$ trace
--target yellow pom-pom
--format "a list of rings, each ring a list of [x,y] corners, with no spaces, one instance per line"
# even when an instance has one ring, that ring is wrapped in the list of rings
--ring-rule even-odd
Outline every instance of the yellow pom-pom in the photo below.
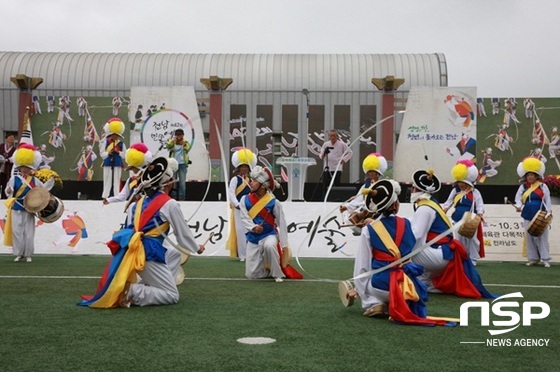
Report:
[[[253,152],[249,150],[239,150],[238,155],[239,163],[242,164],[249,164],[247,165],[253,164],[254,159],[254,155],[255,156]]]
[[[18,166],[24,166],[29,167],[33,166],[35,159],[35,153],[33,150],[26,148],[20,148],[14,153],[15,165]]]
[[[117,134],[122,134],[124,131],[124,125],[122,121],[118,120],[113,120],[109,122],[108,128],[110,133]]]
[[[131,148],[126,152],[125,157],[126,163],[130,166],[138,168],[142,167],[142,166],[144,162],[145,154],[140,151],[133,148]]]
[[[532,172],[538,174],[542,166],[542,162],[538,159],[534,157],[529,157],[525,159],[524,159],[522,165],[523,163],[523,168],[525,172]]]
[[[366,172],[374,170],[378,170],[380,166],[380,162],[379,158],[375,155],[370,154],[364,159],[363,164],[363,168],[364,172]]]
[[[464,164],[458,164],[453,167],[451,172],[453,177],[456,181],[461,181],[461,182],[467,179],[468,173],[468,169],[466,165]]]

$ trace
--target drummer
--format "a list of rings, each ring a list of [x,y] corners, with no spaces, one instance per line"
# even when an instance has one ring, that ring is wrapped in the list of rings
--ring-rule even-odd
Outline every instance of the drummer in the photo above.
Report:
[[[455,209],[451,217],[454,223],[460,222],[466,212],[476,213],[482,219],[484,212],[484,203],[481,193],[473,186],[478,176],[478,170],[473,162],[467,159],[458,161],[451,171],[452,176],[456,182],[446,202],[441,205],[445,213],[452,207]],[[479,223],[475,233],[472,237],[467,237],[461,234],[460,230],[456,230],[454,235],[465,247],[474,266],[476,266],[479,259],[485,257],[483,233],[482,228],[482,224]]]
[[[6,193],[8,197],[5,203],[7,207],[7,214],[4,232],[4,245],[13,247],[14,262],[32,262],[32,256],[34,252],[35,220],[35,214],[25,210],[24,205],[24,199],[31,189],[45,186],[38,178],[33,175],[34,171],[39,165],[41,161],[41,154],[33,145],[26,143],[21,143],[14,154],[14,164],[21,174],[12,176],[9,180],[6,187]]]
[[[413,175],[413,184],[411,198],[415,212],[411,219],[411,223],[416,239],[416,249],[423,249],[417,255],[413,257],[412,261],[424,267],[424,272],[419,278],[428,288],[429,292],[453,294],[461,297],[476,298],[494,298],[495,296],[486,290],[476,269],[473,265],[463,244],[453,237],[451,232],[452,224],[434,196],[441,188],[441,183],[432,170],[418,170]],[[424,248],[425,244],[441,235],[444,235],[428,248]]]
[[[526,232],[525,236],[526,242],[527,266],[535,266],[540,260],[545,268],[549,268],[551,258],[549,250],[549,239],[548,228],[544,228],[544,233],[539,237],[528,234],[528,229],[533,218],[541,211],[546,211],[548,215],[552,213],[551,206],[550,192],[548,186],[541,182],[545,171],[545,166],[543,162],[535,157],[528,157],[518,164],[517,170],[521,184],[515,196],[515,206],[517,211],[521,213],[524,228]]]
[[[371,153],[364,158],[362,165],[363,170],[366,175],[365,183],[362,186],[356,195],[348,202],[342,204],[339,208],[341,213],[346,211],[351,214],[358,213],[365,208],[365,198],[371,190],[373,186],[384,174],[387,169],[387,161],[380,153]],[[356,231],[359,236],[361,228]]]

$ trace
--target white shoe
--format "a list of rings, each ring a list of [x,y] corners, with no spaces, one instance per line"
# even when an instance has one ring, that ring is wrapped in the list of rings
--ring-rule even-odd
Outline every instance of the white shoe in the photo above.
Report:
[[[550,268],[551,266],[549,262],[545,262],[543,263],[545,268]]]
[[[14,260],[14,262],[17,262],[22,261],[23,257],[24,256],[17,256]]]
[[[477,266],[477,261],[472,261],[473,266]]]
[[[27,257],[26,260],[27,263],[31,263],[32,262],[32,258],[31,257]]]
[[[526,266],[535,266],[536,264],[536,262],[532,261],[530,261],[526,263]]]
[[[275,278],[275,282],[280,283],[284,281],[284,279],[282,278]]]
[[[245,262],[245,259],[241,258],[240,261],[241,262]]]

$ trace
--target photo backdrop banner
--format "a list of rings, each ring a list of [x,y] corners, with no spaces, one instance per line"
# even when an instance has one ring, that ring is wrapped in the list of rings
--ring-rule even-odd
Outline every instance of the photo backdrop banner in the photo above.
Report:
[[[87,254],[110,255],[106,243],[125,220],[124,203],[104,205],[99,201],[64,201],[65,213],[57,222],[48,224],[37,221],[35,241],[35,254]],[[295,257],[354,258],[360,243],[360,237],[353,234],[350,227],[340,227],[348,223],[347,216],[338,212],[339,203],[316,203],[282,202],[287,224],[289,245]],[[487,205],[483,224],[486,260],[523,261],[522,251],[524,232],[520,215],[509,205]],[[229,211],[225,202],[205,202],[203,208],[197,209],[201,203],[193,202],[181,202],[180,206],[197,241],[202,244],[211,233],[215,233],[206,247],[205,256],[229,256],[229,251],[224,248],[229,232]],[[399,215],[409,218],[414,214],[411,203],[403,203],[400,208]],[[553,263],[560,261],[560,244],[551,244],[550,251]],[[560,240],[560,229],[554,228],[557,222],[553,221],[549,236],[551,243]],[[0,253],[11,254],[11,248],[0,245]],[[560,205],[553,205],[553,215],[560,215]],[[0,214],[4,216],[6,208],[2,203],[0,207]],[[0,225],[4,230],[4,220],[0,220]]]

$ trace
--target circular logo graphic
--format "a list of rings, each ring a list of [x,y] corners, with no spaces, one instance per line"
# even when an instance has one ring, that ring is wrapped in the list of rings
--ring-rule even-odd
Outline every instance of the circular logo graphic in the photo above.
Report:
[[[195,139],[195,134],[194,127],[191,120],[182,112],[172,109],[165,109],[154,112],[147,118],[142,128],[141,135],[141,140],[150,150],[154,155],[164,149],[167,142],[172,139],[177,129],[182,129],[184,132],[184,140],[189,143],[192,149]]]

